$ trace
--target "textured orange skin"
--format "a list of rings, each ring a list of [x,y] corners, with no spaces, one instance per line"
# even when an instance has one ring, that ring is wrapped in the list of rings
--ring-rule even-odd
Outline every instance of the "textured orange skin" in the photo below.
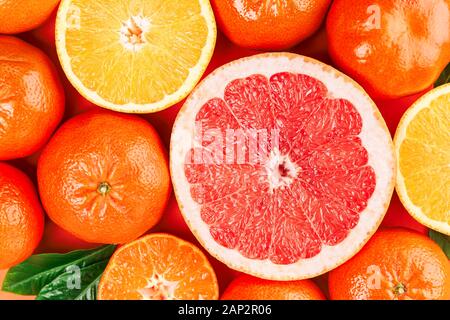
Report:
[[[8,164],[0,162],[0,270],[11,267],[27,259],[34,251],[42,238],[44,223],[43,211],[34,186],[29,178],[24,173]]]
[[[28,31],[37,27],[43,23],[48,18],[61,0],[2,0],[0,3],[0,21],[2,22],[0,25],[0,33],[9,34],[14,34]]]
[[[0,154],[0,160],[7,160],[29,156],[44,146],[62,118],[64,111],[64,92],[58,77],[56,69],[47,56],[38,49],[17,38],[9,36],[0,36],[0,103],[2,107],[0,111]]]
[[[159,136],[150,124],[139,117],[105,111],[92,111],[77,116],[66,122],[55,134],[43,151],[39,159],[37,172],[39,189],[42,201],[48,215],[56,224],[84,241],[99,243],[125,243],[135,239],[151,228],[159,221],[166,206],[171,190],[167,156]],[[110,185],[110,191],[104,195],[97,190],[102,181]]]
[[[248,48],[264,50],[280,50],[290,48],[308,37],[318,30],[324,18],[331,0],[299,0],[301,8],[296,6],[293,1],[288,1],[288,6],[284,8],[279,8],[278,15],[266,8],[277,2],[273,1],[261,1],[247,0],[239,1],[245,4],[243,9],[238,7],[235,0],[212,0],[211,2],[220,29],[230,40],[240,46]]]
[[[434,83],[450,60],[450,0],[382,0],[374,2],[373,0],[334,0],[327,18],[328,44],[330,55],[337,66],[363,86],[373,98],[397,98],[417,93],[426,89]]]
[[[231,282],[225,291],[220,300],[325,300],[325,296],[320,290],[315,283],[309,280],[291,281],[273,281],[261,279],[247,275],[242,275]]]
[[[450,300],[450,262],[439,246],[426,236],[404,229],[397,228],[378,231],[358,254],[346,263],[329,273],[329,288],[331,300],[391,300],[395,298],[393,291],[394,287],[401,283],[406,289],[406,293],[396,298],[400,300],[412,299],[417,300],[427,299],[440,300]],[[376,286],[376,276],[374,268],[379,268],[381,277],[380,285]],[[434,292],[426,296],[426,291],[433,288]]]

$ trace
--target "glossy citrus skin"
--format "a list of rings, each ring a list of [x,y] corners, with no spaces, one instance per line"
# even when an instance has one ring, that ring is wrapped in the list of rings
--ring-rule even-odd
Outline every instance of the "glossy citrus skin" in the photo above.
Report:
[[[334,0],[327,18],[327,25],[329,48],[330,54],[336,65],[362,85],[373,98],[396,98],[417,93],[424,90],[434,83],[450,60],[450,0],[383,0],[375,2],[371,0]]]
[[[43,151],[38,162],[38,182],[41,199],[48,215],[55,223],[84,241],[99,243],[124,243],[133,240],[155,225],[160,219],[169,197],[171,189],[166,152],[158,135],[151,125],[139,117],[103,111],[93,111],[76,116],[64,124],[55,134]]]
[[[411,299],[418,300],[427,299],[446,300],[450,299],[450,266],[449,261],[440,247],[426,236],[404,229],[395,228],[378,231],[361,251],[353,258],[343,265],[329,273],[329,283],[330,297],[335,300],[406,300]]]
[[[6,160],[28,156],[42,148],[58,125],[64,113],[64,93],[55,68],[47,56],[38,49],[17,38],[9,36],[0,36],[0,156],[0,160]]]
[[[19,170],[5,163],[0,162],[0,270],[11,267],[25,260],[33,253],[42,238],[44,222],[43,211],[34,186],[28,177]]]
[[[2,0],[0,3],[0,21],[3,21],[0,25],[0,33],[9,34],[14,34],[28,31],[37,27],[43,23],[50,15],[55,8],[59,4],[60,0]]]
[[[211,3],[213,7],[218,25],[224,34],[232,41],[240,46],[254,49],[269,50],[281,50],[291,47],[312,35],[320,26],[324,18],[331,0],[307,0],[287,1],[265,0],[261,1],[247,0],[212,0]]]
[[[231,282],[220,299],[225,300],[325,300],[325,296],[320,290],[315,283],[310,280],[290,281],[273,281],[261,279],[247,275],[242,275]]]

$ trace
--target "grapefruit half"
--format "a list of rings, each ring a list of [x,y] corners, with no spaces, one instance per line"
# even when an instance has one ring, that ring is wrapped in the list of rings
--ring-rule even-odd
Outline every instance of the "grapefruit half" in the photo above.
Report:
[[[395,164],[393,146],[389,132],[375,104],[357,83],[331,67],[310,58],[290,53],[268,53],[240,59],[223,66],[207,77],[192,93],[177,116],[171,139],[171,171],[176,197],[185,220],[201,244],[215,257],[234,269],[262,278],[277,280],[294,280],[314,277],[335,268],[356,254],[376,230],[383,218],[393,192],[395,176]]]

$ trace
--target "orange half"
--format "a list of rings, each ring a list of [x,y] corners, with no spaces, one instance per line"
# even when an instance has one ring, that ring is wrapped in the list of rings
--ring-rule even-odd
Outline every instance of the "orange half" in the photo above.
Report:
[[[405,207],[412,216],[422,224],[441,233],[450,235],[450,83],[434,89],[422,97],[408,109],[402,118],[396,132],[394,139],[398,165],[396,189],[400,199]]]
[[[98,300],[217,300],[219,294],[218,285],[215,273],[205,255],[194,245],[169,234],[151,234],[121,247],[113,255],[99,283]]]
[[[144,113],[155,112],[171,106],[185,98],[201,78],[213,54],[216,38],[216,27],[213,13],[208,0],[116,0],[63,0],[58,11],[56,26],[56,43],[59,59],[68,78],[77,90],[86,98],[97,105],[117,111],[133,113]]]

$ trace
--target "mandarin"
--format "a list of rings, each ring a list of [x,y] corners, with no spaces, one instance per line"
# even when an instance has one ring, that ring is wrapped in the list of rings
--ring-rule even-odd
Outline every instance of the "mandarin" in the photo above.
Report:
[[[325,300],[325,296],[320,290],[315,283],[310,280],[288,281],[274,281],[261,279],[247,275],[242,275],[232,281],[227,288],[221,298],[223,300]]]
[[[139,117],[103,111],[91,111],[75,117],[66,122],[55,134],[43,151],[38,161],[38,181],[41,198],[49,217],[58,225],[84,241],[99,243],[125,243],[135,239],[152,227],[158,222],[166,206],[171,191],[167,154],[157,133],[149,123]]]
[[[211,3],[215,12],[218,25],[223,33],[232,41],[240,46],[254,49],[271,50],[279,50],[291,47],[312,35],[312,34],[318,30],[324,18],[331,0],[312,0],[278,1],[271,0],[265,1],[243,0],[239,1],[231,0],[212,0]]]
[[[49,58],[38,49],[19,39],[9,36],[0,36],[0,160],[6,160],[28,156],[32,154],[44,146],[59,123],[64,113],[64,92],[56,70]]]
[[[418,93],[428,88],[435,82],[450,60],[450,0],[384,0],[375,2],[372,0],[334,0],[327,18],[327,26],[329,53],[336,65],[363,86],[373,98],[398,98]]]
[[[0,270],[11,267],[27,259],[34,251],[42,238],[44,222],[43,211],[34,186],[29,178],[23,172],[8,164],[0,162]]]
[[[0,3],[0,21],[3,21],[0,25],[0,33],[9,34],[15,34],[31,30],[41,25],[51,15],[52,11],[56,8],[60,1],[61,0],[2,0]]]
[[[329,283],[330,297],[334,300],[406,300],[439,299],[448,300],[450,296],[450,265],[448,259],[439,246],[426,236],[404,229],[397,228],[378,231],[358,254],[346,263],[329,273]]]

